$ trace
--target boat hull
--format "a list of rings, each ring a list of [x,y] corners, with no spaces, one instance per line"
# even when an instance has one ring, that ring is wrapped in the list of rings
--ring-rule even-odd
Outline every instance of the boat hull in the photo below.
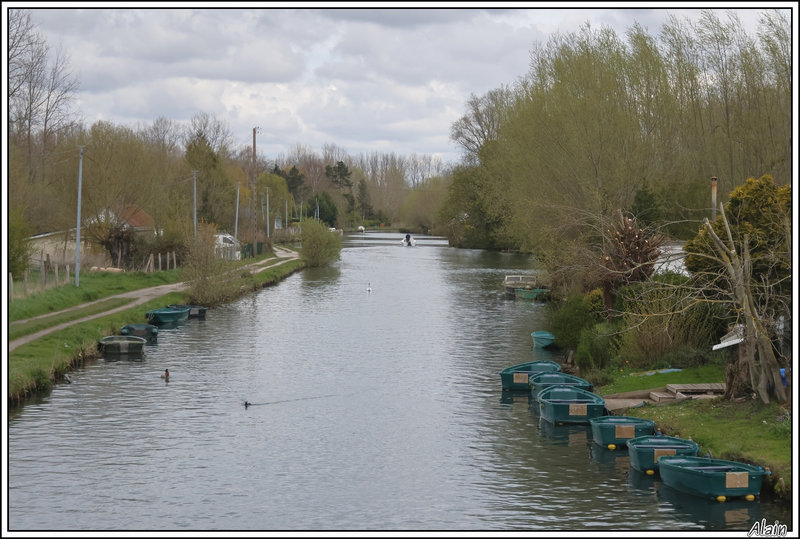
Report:
[[[627,444],[631,467],[648,475],[653,475],[659,471],[658,459],[663,456],[695,456],[698,452],[698,445],[693,441],[670,436],[654,435],[652,436],[643,436],[628,440]]]
[[[98,351],[105,355],[107,354],[118,355],[141,355],[143,351],[143,347],[147,340],[141,337],[130,335],[115,335],[102,338],[98,343]]]
[[[627,445],[628,440],[643,436],[652,435],[654,432],[654,422],[647,419],[624,416],[604,416],[589,420],[591,427],[593,441],[598,445],[612,449]]]
[[[190,309],[186,307],[178,309],[166,308],[155,309],[147,312],[146,317],[150,324],[161,325],[188,319]]]
[[[555,386],[564,386],[577,388],[586,391],[591,391],[593,388],[593,384],[582,378],[562,372],[546,372],[531,375],[529,379],[529,385],[531,396],[534,400],[538,399],[539,393],[545,389]]]
[[[562,386],[554,386],[541,391],[538,396],[540,416],[547,421],[556,424],[588,424],[590,419],[602,416],[605,408],[605,403],[603,398],[593,393],[580,389]]]
[[[536,374],[544,372],[556,372],[561,370],[560,364],[547,360],[541,360],[516,365],[503,369],[500,374],[503,391],[509,391],[530,392],[529,379],[532,374]]]
[[[176,304],[172,305],[169,305],[168,308],[175,309],[182,309],[188,307],[189,311],[188,318],[193,319],[205,319],[206,315],[207,307],[195,305],[181,305]]]
[[[743,497],[754,498],[760,494],[763,476],[767,473],[760,467],[738,462],[692,456],[664,456],[659,458],[659,469],[661,478],[664,483],[676,490],[697,496],[716,499],[723,501],[728,498]]]
[[[120,335],[130,335],[145,338],[150,343],[157,342],[158,330],[157,326],[150,324],[127,324],[121,328]]]
[[[515,288],[514,293],[515,299],[536,300],[543,301],[549,298],[550,293],[550,289],[540,288],[527,289],[525,288]]]
[[[531,333],[532,340],[533,342],[533,346],[537,348],[546,348],[554,343],[555,337],[552,333],[545,331],[536,331]]]

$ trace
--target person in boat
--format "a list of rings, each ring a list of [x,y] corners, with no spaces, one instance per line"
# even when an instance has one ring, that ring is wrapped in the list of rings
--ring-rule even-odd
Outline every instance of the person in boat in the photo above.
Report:
[[[161,376],[161,378],[166,380],[167,382],[169,379],[170,374],[168,369],[165,369],[164,373]]]
[[[407,233],[405,236],[405,243],[408,245],[410,245],[411,241],[411,235]]]

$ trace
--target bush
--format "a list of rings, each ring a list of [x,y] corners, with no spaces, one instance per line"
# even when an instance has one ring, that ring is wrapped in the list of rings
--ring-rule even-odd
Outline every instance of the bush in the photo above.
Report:
[[[593,296],[594,292],[586,296],[577,295],[569,297],[559,306],[554,308],[550,313],[548,319],[549,330],[556,338],[555,344],[562,348],[575,350],[579,342],[582,330],[591,327],[602,319],[602,294],[600,294],[599,309],[594,306],[596,302]]]
[[[311,219],[307,219],[302,222],[301,227],[301,245],[300,254],[302,259],[311,267],[319,267],[328,265],[339,259],[341,248],[341,236],[337,233],[332,233],[324,223]]]
[[[581,331],[579,341],[575,355],[575,362],[582,371],[601,370],[608,366],[616,353],[619,341],[619,337],[614,328],[608,322],[604,322],[591,327],[585,328]]]
[[[24,214],[22,208],[18,208],[10,207],[8,217],[8,271],[15,278],[20,278],[29,267],[30,259],[33,248],[29,240],[27,239],[30,235],[30,228],[24,218]]]

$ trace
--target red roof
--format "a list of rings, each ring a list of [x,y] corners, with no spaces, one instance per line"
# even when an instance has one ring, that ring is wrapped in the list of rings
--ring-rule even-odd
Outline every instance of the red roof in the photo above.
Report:
[[[152,217],[137,206],[133,205],[128,207],[122,212],[121,217],[128,225],[134,228],[154,228],[155,222]]]

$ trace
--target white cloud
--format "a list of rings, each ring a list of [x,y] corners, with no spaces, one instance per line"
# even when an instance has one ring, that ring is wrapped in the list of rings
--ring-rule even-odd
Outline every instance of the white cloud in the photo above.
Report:
[[[183,123],[201,111],[227,122],[240,145],[252,144],[252,128],[260,125],[259,150],[268,157],[287,152],[298,143],[317,149],[330,142],[351,152],[392,151],[401,154],[442,154],[448,161],[457,159],[457,150],[449,140],[450,125],[461,116],[470,94],[481,95],[499,86],[512,84],[525,75],[534,43],[545,44],[553,32],[575,32],[585,23],[610,26],[621,36],[637,20],[654,35],[669,12],[679,17],[699,15],[699,10],[660,6],[642,9],[569,8],[561,9],[341,9],[262,9],[246,3],[244,8],[186,9],[181,3],[174,7],[84,9],[76,7],[39,8],[31,3],[32,18],[53,48],[60,46],[70,55],[72,68],[80,81],[79,105],[87,124],[102,119],[133,126],[151,122],[160,116]]]

